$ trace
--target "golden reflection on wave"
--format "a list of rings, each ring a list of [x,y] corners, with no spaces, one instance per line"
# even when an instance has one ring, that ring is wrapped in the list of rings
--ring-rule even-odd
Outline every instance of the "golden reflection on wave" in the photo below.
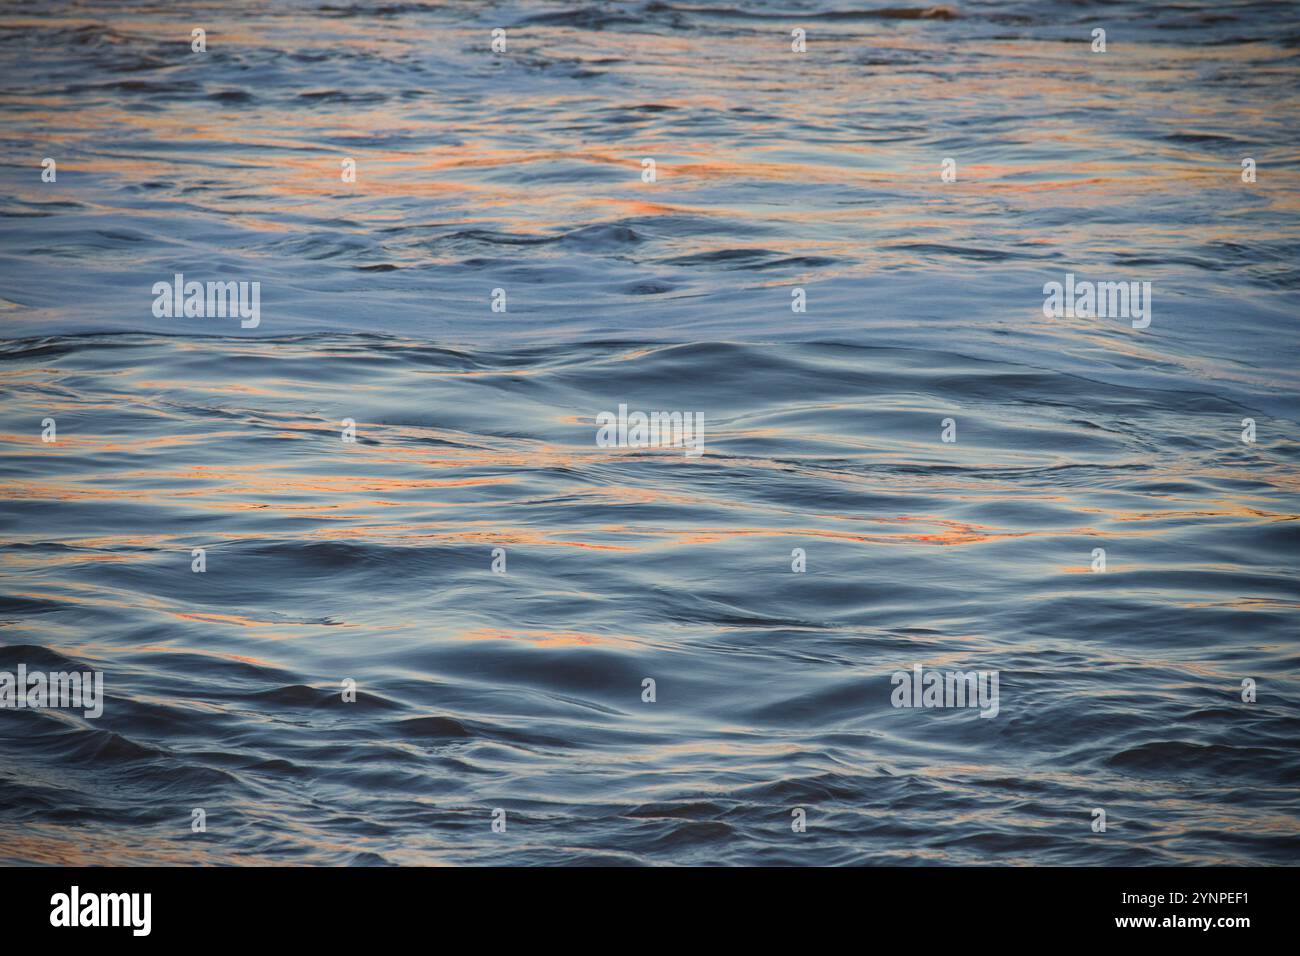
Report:
[[[459,631],[453,635],[454,639],[473,641],[499,641],[522,642],[547,647],[582,647],[591,646],[624,647],[645,645],[644,639],[622,635],[607,635],[573,631],[558,631],[542,629],[497,629],[485,627]]]

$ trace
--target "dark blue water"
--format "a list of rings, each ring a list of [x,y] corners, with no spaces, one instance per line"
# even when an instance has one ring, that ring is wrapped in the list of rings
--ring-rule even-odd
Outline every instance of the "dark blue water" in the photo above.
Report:
[[[844,6],[822,1],[737,7],[658,3],[49,5],[6,14],[0,30],[0,318],[0,670],[101,670],[105,711],[0,709],[0,861],[53,863],[778,863],[1293,864],[1300,861],[1300,657],[1297,653],[1297,136],[1300,12],[1284,4]],[[1043,315],[1044,284],[1066,277],[1153,283],[1151,322]],[[152,285],[186,279],[261,282],[260,322],[154,316]],[[998,710],[894,708],[892,674],[914,668],[998,672]],[[597,416],[619,408],[701,413],[705,453],[598,445]],[[192,27],[206,26],[208,52],[190,52]],[[807,29],[808,53],[790,51],[791,28]],[[489,51],[492,28],[507,28],[507,53]],[[1107,53],[1089,50],[1093,27],[1108,29]]]

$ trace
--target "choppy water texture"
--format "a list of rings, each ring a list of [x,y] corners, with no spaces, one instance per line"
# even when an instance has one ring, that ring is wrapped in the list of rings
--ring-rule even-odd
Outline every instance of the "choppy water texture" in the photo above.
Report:
[[[1297,601],[1297,88],[1300,11],[1286,4],[864,6],[822,0],[784,4],[38,4],[7,10],[0,31],[0,317],[0,531],[0,669],[102,669],[109,697],[100,720],[65,712],[0,711],[0,861],[12,862],[603,863],[1296,863],[1300,857]],[[152,317],[152,284],[180,271],[190,279],[262,282],[262,323]],[[890,674],[912,667],[1000,671],[1000,712],[893,709]],[[594,418],[619,406],[704,413],[706,454],[596,447]],[[1154,284],[1153,322],[1043,317],[1042,285],[1065,276]],[[488,51],[492,28],[507,29],[507,54]],[[789,51],[793,27],[807,29],[808,53]],[[190,29],[202,26],[209,52],[190,52]],[[942,158],[957,160],[958,182],[939,181]],[[191,548],[207,548],[207,572],[191,572]],[[506,289],[508,312],[489,311],[491,289]],[[807,313],[790,312],[793,287],[807,289]],[[45,156],[58,161],[57,183],[39,180]],[[194,807],[207,810],[207,833],[190,833]],[[1095,26],[1107,29],[1107,53],[1090,52]],[[357,183],[340,182],[342,159],[356,159]],[[793,808],[807,809],[808,832],[791,832]],[[505,548],[507,574],[491,573],[492,549]],[[658,182],[641,181],[642,158],[657,160]],[[1242,703],[1242,679],[1258,680],[1258,701]]]

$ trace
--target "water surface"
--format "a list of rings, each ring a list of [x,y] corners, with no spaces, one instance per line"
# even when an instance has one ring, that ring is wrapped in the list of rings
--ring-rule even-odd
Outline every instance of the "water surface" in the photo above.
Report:
[[[0,317],[0,669],[103,670],[105,713],[0,711],[0,857],[4,862],[1295,864],[1300,848],[1297,610],[1297,83],[1300,16],[1293,5],[983,3],[889,7],[816,2],[781,4],[58,4],[8,13],[0,30]],[[891,673],[914,666],[1000,672],[1000,713],[891,708]],[[190,279],[261,282],[261,323],[153,317],[151,286],[180,272]],[[1153,283],[1153,321],[1044,317],[1042,286],[1065,276]],[[597,447],[595,416],[619,408],[702,412],[706,453]],[[507,54],[487,49],[493,27],[507,28]],[[207,28],[208,53],[190,52],[192,27]],[[790,52],[791,28],[807,29],[808,53]],[[1107,53],[1089,50],[1095,26],[1108,29]],[[58,161],[57,182],[40,182],[43,157]],[[357,183],[340,182],[342,159],[356,159]],[[208,832],[191,833],[192,809],[206,809]]]

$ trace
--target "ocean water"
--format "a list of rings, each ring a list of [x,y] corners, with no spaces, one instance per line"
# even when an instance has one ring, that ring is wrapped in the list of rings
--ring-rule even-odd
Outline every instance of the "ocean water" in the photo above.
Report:
[[[0,709],[0,863],[617,864],[1294,864],[1300,861],[1300,655],[1297,648],[1300,6],[1274,3],[572,3],[43,3],[5,9],[0,34],[0,671],[101,671],[104,711]],[[155,316],[154,284],[184,279],[261,283],[259,320]],[[1149,321],[1044,315],[1044,283],[1086,280],[1151,283]],[[700,413],[704,451],[600,446],[597,416],[620,409]],[[996,671],[997,710],[893,707],[896,671]]]

